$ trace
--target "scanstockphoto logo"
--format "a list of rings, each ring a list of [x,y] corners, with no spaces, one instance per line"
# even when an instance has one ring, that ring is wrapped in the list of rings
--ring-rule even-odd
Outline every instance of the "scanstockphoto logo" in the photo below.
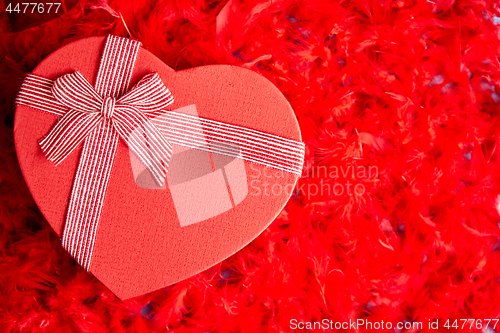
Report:
[[[173,153],[169,165],[166,180],[181,227],[192,225],[219,215],[235,207],[243,201],[249,192],[247,174],[244,162],[240,155],[240,147],[234,143],[209,141],[202,131],[202,126],[198,122],[198,126],[193,126],[191,134],[197,138],[197,144],[191,148],[179,145],[173,144]],[[165,190],[167,186],[159,186],[153,178],[150,172],[131,150],[129,150],[132,169],[136,184],[140,187],[153,190]],[[176,125],[162,120],[162,115],[154,120],[163,123],[163,133],[169,133],[182,132]],[[195,104],[174,111],[181,113],[198,116]],[[132,136],[138,138],[146,137],[138,133]],[[151,143],[143,142],[148,147]],[[142,127],[135,130],[143,131]]]
[[[249,183],[250,191],[249,195],[279,196],[284,195],[290,195],[306,197],[309,199],[321,196],[333,197],[346,196],[363,196],[366,192],[366,183],[371,183],[377,179],[379,175],[378,166],[347,166],[343,165],[321,166],[310,165],[306,164],[302,175],[297,184],[293,183],[283,184],[272,181],[275,179],[285,178],[287,174],[282,171],[267,167],[262,170],[253,165],[250,165]]]

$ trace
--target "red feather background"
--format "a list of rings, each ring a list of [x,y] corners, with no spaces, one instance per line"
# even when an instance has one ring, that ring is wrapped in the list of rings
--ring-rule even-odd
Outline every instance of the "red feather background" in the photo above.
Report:
[[[0,332],[291,332],[291,319],[299,322],[364,320],[391,322],[422,322],[426,332],[428,320],[439,320],[441,331],[447,319],[500,319],[500,2],[485,0],[280,0],[266,1],[137,0],[81,1],[65,15],[39,26],[13,33],[4,14],[6,5],[0,2],[3,19],[0,23],[0,166]],[[150,294],[122,302],[72,260],[34,204],[21,175],[15,154],[13,138],[14,99],[24,77],[46,56],[66,43],[89,36],[112,34],[128,36],[127,27],[132,38],[140,40],[146,48],[176,70],[214,63],[240,65],[262,74],[280,88],[296,112],[307,150],[304,174],[284,211],[263,234],[241,251],[220,264],[185,281]],[[471,329],[492,333],[491,324],[489,329]]]

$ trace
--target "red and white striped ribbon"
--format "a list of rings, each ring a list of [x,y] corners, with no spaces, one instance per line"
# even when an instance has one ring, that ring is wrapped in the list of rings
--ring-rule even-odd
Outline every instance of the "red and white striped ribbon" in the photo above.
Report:
[[[139,42],[113,36],[109,36],[106,41],[94,88],[79,72],[64,75],[53,81],[31,74],[27,75],[16,100],[16,105],[24,105],[59,116],[59,120],[45,137],[38,143],[48,159],[58,165],[83,142],[83,147],[71,192],[62,239],[63,246],[85,269],[90,270],[96,234],[112,167],[119,139],[123,139],[128,146],[148,168],[159,185],[163,185],[172,151],[172,144],[219,153],[299,175],[302,170],[305,147],[303,143],[243,127],[165,110],[174,100],[157,73],[148,74],[129,90],[129,83],[140,46]],[[207,139],[211,142],[227,142],[235,145],[218,145],[206,146]]]

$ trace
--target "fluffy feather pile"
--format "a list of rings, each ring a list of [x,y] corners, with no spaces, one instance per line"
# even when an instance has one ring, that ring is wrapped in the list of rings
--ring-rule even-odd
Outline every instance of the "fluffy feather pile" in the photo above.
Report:
[[[446,320],[464,318],[484,319],[500,317],[500,216],[498,211],[500,188],[500,4],[494,0],[280,0],[276,1],[126,0],[81,1],[58,20],[13,33],[5,16],[0,25],[0,199],[0,332],[167,332],[279,332],[291,330],[290,320],[301,322],[328,320],[343,322],[360,318],[372,321],[423,322],[439,319],[441,329]],[[32,200],[18,167],[13,140],[14,99],[25,74],[60,46],[83,37],[113,33],[125,37],[129,34],[142,42],[145,47],[176,70],[214,63],[232,64],[256,71],[275,83],[294,107],[307,148],[305,171],[291,200],[276,221],[250,245],[220,264],[185,281],[141,297],[122,302],[70,258]]]

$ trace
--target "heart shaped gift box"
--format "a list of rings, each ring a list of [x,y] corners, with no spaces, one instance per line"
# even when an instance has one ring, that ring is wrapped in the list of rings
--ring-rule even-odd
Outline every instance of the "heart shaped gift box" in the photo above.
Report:
[[[26,182],[39,208],[70,254],[122,300],[144,294],[193,276],[232,255],[258,236],[274,219],[284,207],[301,173],[304,151],[299,128],[292,109],[286,99],[272,83],[252,71],[228,65],[212,65],[176,72],[142,47],[139,42],[113,36],[82,39],[62,47],[43,60],[25,80],[18,96],[14,132],[17,155]]]

